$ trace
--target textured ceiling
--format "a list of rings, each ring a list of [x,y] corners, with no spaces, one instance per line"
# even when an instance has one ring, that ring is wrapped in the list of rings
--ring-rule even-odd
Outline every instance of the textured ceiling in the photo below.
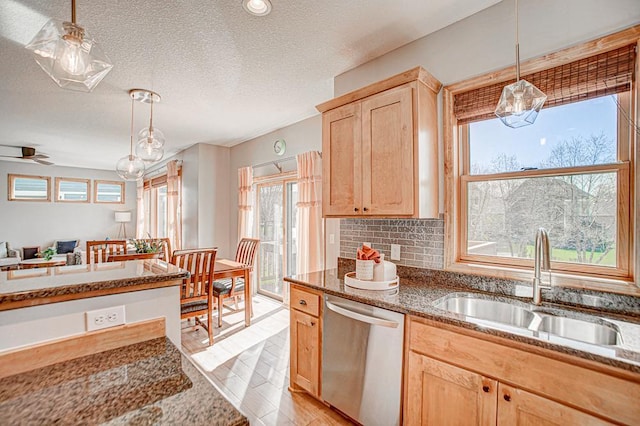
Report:
[[[221,145],[233,145],[316,114],[315,105],[332,97],[334,76],[490,6],[500,0],[325,0],[321,1],[273,0],[273,12],[265,17],[250,16],[243,10],[240,0],[165,0],[77,0],[77,20],[101,45],[114,64],[114,68],[91,94],[62,90],[40,69],[24,46],[50,17],[69,19],[70,0],[0,0],[0,145],[33,146],[60,165],[105,169],[113,169],[117,160],[128,153],[130,104],[127,91],[138,86],[161,93],[162,101],[154,110],[154,122],[166,135],[168,156],[199,142]],[[136,103],[136,133],[148,118],[148,106]],[[0,155],[7,149],[0,147]]]

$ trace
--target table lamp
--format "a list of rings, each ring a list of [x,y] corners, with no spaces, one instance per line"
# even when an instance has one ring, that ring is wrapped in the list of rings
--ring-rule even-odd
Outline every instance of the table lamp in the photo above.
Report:
[[[126,232],[126,223],[131,222],[131,211],[115,211],[115,222],[120,223],[120,227],[118,235],[118,239],[122,238],[127,239]]]

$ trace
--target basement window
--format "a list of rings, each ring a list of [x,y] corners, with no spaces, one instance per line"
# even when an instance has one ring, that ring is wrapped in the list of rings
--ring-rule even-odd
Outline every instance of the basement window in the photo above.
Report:
[[[586,275],[625,281],[632,280],[633,243],[632,220],[632,150],[635,142],[631,124],[633,72],[636,58],[634,44],[535,73],[524,77],[547,94],[548,100],[534,124],[516,129],[506,127],[492,113],[504,82],[452,94],[453,138],[445,138],[449,166],[447,180],[458,184],[449,187],[455,196],[449,198],[449,220],[453,220],[453,231],[446,239],[450,245],[448,265],[460,271],[460,265],[478,265],[494,269],[531,270],[533,266],[533,248],[536,230],[541,226],[548,230],[551,247],[552,270],[566,275]]]

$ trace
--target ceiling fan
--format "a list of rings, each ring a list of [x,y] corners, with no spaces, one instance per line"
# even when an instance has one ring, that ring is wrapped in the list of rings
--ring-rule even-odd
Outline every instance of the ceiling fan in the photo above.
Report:
[[[51,165],[54,163],[44,160],[50,157],[44,154],[36,154],[35,148],[29,147],[20,147],[22,155],[20,156],[4,155],[0,155],[0,157],[11,158],[15,158],[25,160],[30,160],[40,164],[47,165]]]

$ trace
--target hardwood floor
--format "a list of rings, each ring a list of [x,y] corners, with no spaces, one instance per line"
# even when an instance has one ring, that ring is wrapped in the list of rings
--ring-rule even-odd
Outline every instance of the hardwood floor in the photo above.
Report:
[[[207,348],[207,333],[199,327],[195,330],[186,320],[182,322],[182,346],[185,353],[189,354],[224,395],[244,414],[249,418],[251,425],[349,425],[353,424],[320,402],[303,393],[290,393],[287,388],[289,381],[289,310],[278,302],[260,295],[253,297],[254,316],[251,327],[244,328],[244,313],[241,302],[239,311],[229,314],[226,308],[222,328],[214,328],[214,345]],[[214,312],[214,324],[217,319]]]

